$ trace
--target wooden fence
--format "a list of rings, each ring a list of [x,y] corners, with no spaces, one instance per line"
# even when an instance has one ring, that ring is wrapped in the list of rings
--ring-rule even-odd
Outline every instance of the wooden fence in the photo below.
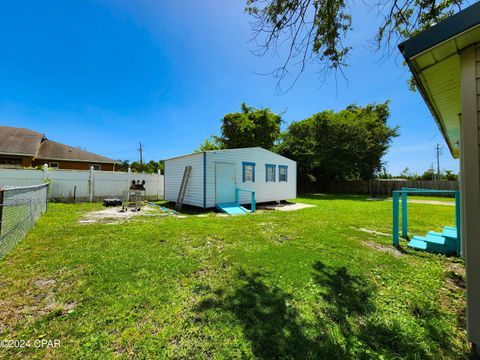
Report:
[[[390,180],[386,181],[380,180],[371,180],[369,181],[334,181],[320,185],[318,189],[320,192],[329,193],[361,194],[378,195],[391,195],[394,190],[399,190],[404,187],[413,188],[444,190],[459,190],[459,181],[426,181],[404,180]],[[454,195],[447,194],[446,196],[452,196]],[[438,197],[442,195],[434,195]]]

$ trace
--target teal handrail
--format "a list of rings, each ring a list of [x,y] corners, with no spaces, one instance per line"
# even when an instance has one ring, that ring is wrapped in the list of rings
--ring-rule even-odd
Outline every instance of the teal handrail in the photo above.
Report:
[[[239,192],[242,191],[251,193],[251,211],[252,213],[256,211],[256,205],[255,196],[255,192],[251,190],[236,188],[235,191],[235,200],[238,205],[239,203]]]
[[[461,224],[460,201],[460,192],[457,190],[439,190],[429,189],[407,188],[403,188],[400,190],[394,190],[392,195],[393,197],[393,220],[392,224],[393,246],[399,246],[399,199],[401,193],[402,201],[402,238],[408,238],[408,222],[407,199],[409,193],[413,194],[417,193],[442,194],[450,193],[455,195],[455,224],[457,231],[457,256],[459,256],[461,252]]]

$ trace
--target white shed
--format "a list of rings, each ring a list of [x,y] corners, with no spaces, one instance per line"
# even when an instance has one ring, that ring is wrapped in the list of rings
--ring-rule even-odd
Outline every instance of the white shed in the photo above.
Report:
[[[191,173],[185,191],[183,203],[189,205],[205,208],[211,208],[216,207],[228,213],[238,213],[238,209],[231,209],[243,204],[251,204],[253,191],[256,203],[292,199],[296,197],[296,162],[285,157],[259,147],[219,150],[202,152],[171,158],[164,161],[165,165],[164,185],[165,199],[173,202],[177,202],[178,197],[186,167],[191,166]]]

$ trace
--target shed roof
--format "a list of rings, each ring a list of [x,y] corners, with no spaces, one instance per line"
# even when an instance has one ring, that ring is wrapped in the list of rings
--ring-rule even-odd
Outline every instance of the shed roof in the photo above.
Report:
[[[181,155],[166,159],[162,161],[167,161],[185,157],[193,156],[202,154],[203,153],[207,153],[226,152],[231,152],[247,150],[252,149],[256,149],[260,151],[262,151],[269,152],[281,157],[288,159],[287,158],[282,155],[273,152],[269,150],[265,149],[261,147],[247,147],[243,148],[237,148],[227,149],[211,150],[200,152],[193,152],[195,153]],[[294,160],[289,159],[290,160],[292,161]]]
[[[480,2],[465,9],[406,41],[400,44],[399,48],[415,78],[418,88],[434,117],[454,157],[459,157],[460,125],[461,105],[460,82],[461,73],[460,60],[460,51],[480,41]]]

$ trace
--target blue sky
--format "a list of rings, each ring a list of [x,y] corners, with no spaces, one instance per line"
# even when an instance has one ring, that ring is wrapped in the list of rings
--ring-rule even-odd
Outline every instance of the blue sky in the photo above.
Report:
[[[390,172],[396,174],[406,167],[421,173],[434,162],[434,146],[438,142],[445,146],[440,164],[443,169],[458,170],[458,162],[451,157],[441,135],[420,95],[409,91],[406,84],[409,75],[398,56],[382,61],[381,55],[368,49],[368,40],[374,36],[378,19],[376,13],[360,2],[353,7],[354,29],[348,40],[353,49],[346,72],[348,83],[340,78],[321,85],[316,65],[310,65],[293,88],[284,95],[275,95],[275,79],[257,74],[273,70],[280,60],[274,56],[256,57],[250,52],[256,48],[249,41],[251,35],[248,16],[243,13],[244,2],[240,0],[219,0],[133,1],[123,0],[101,1],[72,0],[26,1],[3,1],[0,7],[0,124],[29,128],[46,134],[49,138],[114,158],[134,160],[138,157],[138,142],[143,141],[146,159],[157,160],[191,152],[208,136],[219,133],[220,120],[225,113],[238,111],[242,102],[258,107],[269,107],[276,112],[284,112],[283,118],[287,124],[326,109],[339,110],[352,103],[363,104],[392,100],[390,125],[400,125],[401,136],[394,141],[385,161]]]

